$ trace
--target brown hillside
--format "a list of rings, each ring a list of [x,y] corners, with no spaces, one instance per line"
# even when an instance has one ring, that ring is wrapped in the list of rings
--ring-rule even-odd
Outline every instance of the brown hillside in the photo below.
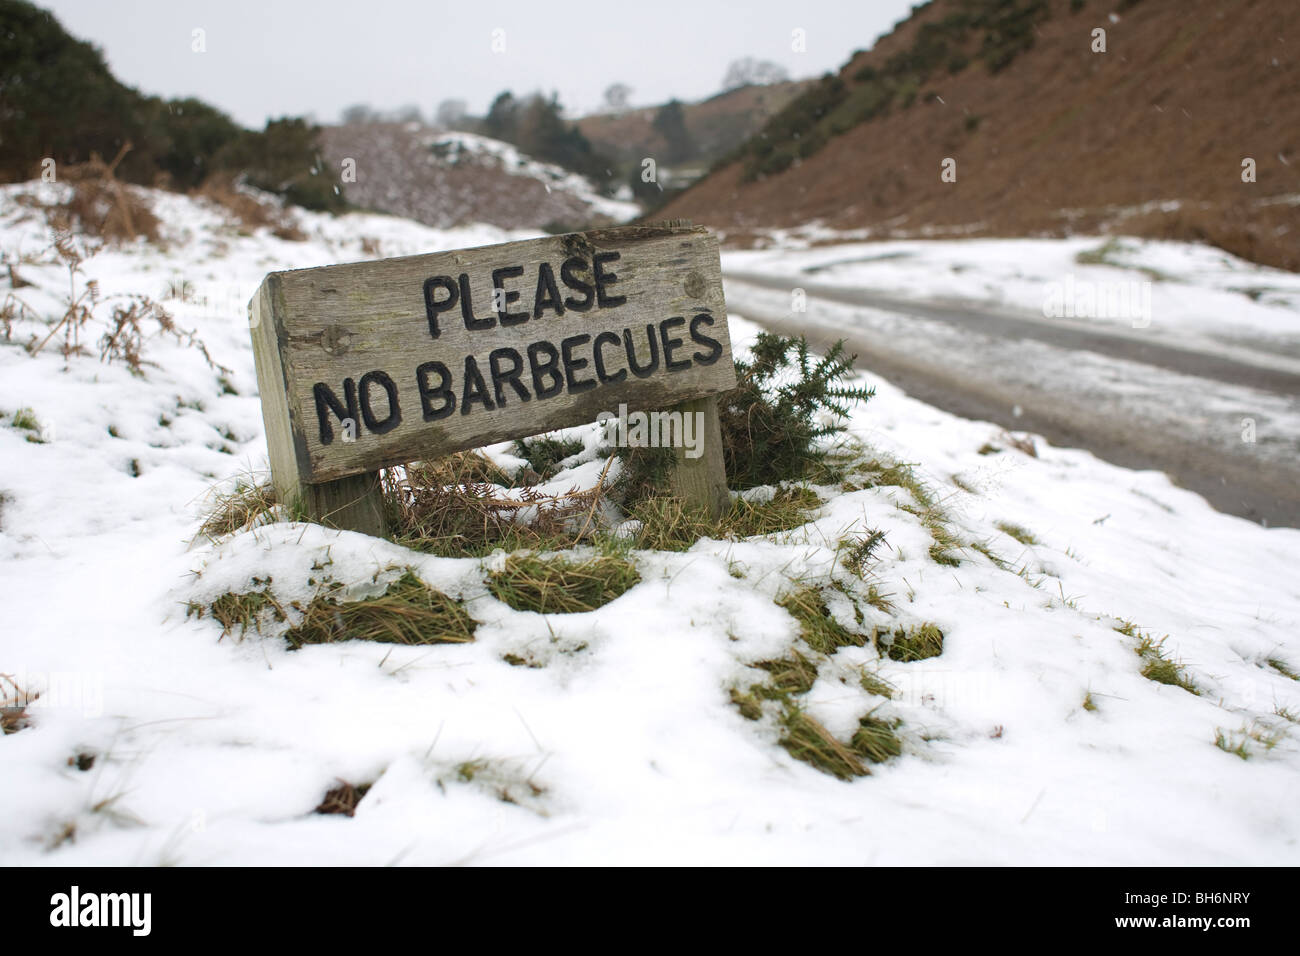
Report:
[[[683,103],[685,122],[702,158],[708,160],[724,154],[758,131],[771,115],[784,107],[807,87],[809,81],[802,80],[764,85],[751,85],[722,93],[697,103]],[[667,144],[651,124],[660,106],[654,106],[584,117],[576,124],[599,152],[625,160],[661,155]]]
[[[978,60],[953,75],[944,67],[932,72],[909,105],[897,100],[884,114],[853,126],[783,172],[744,181],[744,163],[734,161],[697,184],[656,215],[695,219],[742,241],[756,230],[815,222],[840,230],[869,229],[872,236],[1062,234],[1068,231],[1108,231],[1209,241],[1245,257],[1295,270],[1300,264],[1300,2],[1276,0],[1087,0],[1073,13],[1071,0],[1047,0],[1044,18],[1033,27],[1033,46],[996,74]],[[868,52],[857,55],[839,74],[851,93],[864,65],[882,69],[891,55],[911,47],[921,27],[962,9],[964,0],[935,0]],[[941,164],[947,156],[957,160],[957,182],[941,182]],[[1106,28],[1108,53],[1092,53],[1092,29]],[[1242,183],[1242,160],[1248,156],[1257,162],[1257,183]]]

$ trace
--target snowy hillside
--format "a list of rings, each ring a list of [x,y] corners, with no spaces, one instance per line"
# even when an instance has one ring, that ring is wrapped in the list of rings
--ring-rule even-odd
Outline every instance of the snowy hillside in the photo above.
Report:
[[[372,123],[325,128],[322,133],[326,163],[337,169],[348,159],[355,164],[356,180],[345,185],[347,199],[357,207],[393,213],[439,228],[469,223],[489,223],[508,228],[541,228],[563,224],[571,228],[627,221],[640,213],[638,204],[601,195],[585,177],[528,156],[511,144],[470,133],[438,130],[415,123]]]
[[[792,529],[735,540],[703,539],[684,552],[631,548],[636,584],[593,612],[544,614],[511,608],[492,587],[508,557],[441,558],[364,536],[279,520],[209,541],[197,532],[215,492],[266,468],[266,451],[244,306],[266,271],[483,244],[524,236],[487,225],[439,230],[379,215],[298,216],[305,243],[245,233],[214,205],[149,191],[166,243],[99,251],[71,272],[22,186],[0,188],[0,246],[12,276],[0,289],[6,336],[0,347],[0,575],[4,585],[0,693],[14,698],[1,742],[0,857],[6,864],[888,863],[1293,864],[1300,862],[1300,681],[1300,530],[1268,529],[1218,513],[1159,473],[1123,471],[1086,454],[938,412],[868,374],[878,393],[850,422],[860,459],[843,480],[812,486],[806,515]],[[325,586],[344,602],[381,594],[408,569],[477,621],[472,642],[411,646],[354,641],[291,648],[283,636]],[[182,334],[161,333],[146,310],[140,363],[100,359],[101,340],[132,293],[158,301]],[[596,425],[569,430],[578,440],[548,487],[593,487],[605,464]],[[210,610],[225,595],[263,594],[259,627],[223,629]],[[101,302],[77,334],[86,354],[63,355],[65,332],[52,326],[94,282]],[[795,728],[815,728],[846,780],[796,757]],[[826,605],[817,626],[840,637],[828,647],[798,609],[810,592]],[[733,314],[733,341],[752,343],[758,327]],[[488,453],[507,472],[522,464],[508,445]],[[353,814],[315,812],[350,792]],[[759,504],[777,491],[759,487],[745,494]]]

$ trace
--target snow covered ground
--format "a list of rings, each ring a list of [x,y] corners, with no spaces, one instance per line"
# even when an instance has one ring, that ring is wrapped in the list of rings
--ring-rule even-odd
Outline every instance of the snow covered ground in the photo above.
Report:
[[[1126,330],[1181,345],[1240,343],[1268,351],[1280,344],[1291,356],[1300,358],[1300,275],[1254,264],[1213,247],[1179,242],[1125,238],[903,240],[814,246],[778,233],[775,248],[724,253],[724,270],[797,277],[807,282],[846,287],[860,286],[906,298],[950,299],[996,305],[1056,323],[1096,322],[1115,332]],[[1087,307],[1086,296],[1124,291],[1133,282],[1145,284],[1140,304],[1150,303],[1147,316]],[[1062,299],[1075,301],[1082,308],[1062,310]]]
[[[13,343],[0,345],[0,579],[4,586],[0,671],[34,693],[30,727],[0,738],[0,858],[7,864],[761,863],[1294,864],[1300,861],[1300,685],[1276,666],[1300,672],[1300,534],[1221,515],[1159,473],[1127,471],[1040,440],[1033,458],[992,426],[939,413],[869,375],[879,394],[853,417],[852,433],[881,452],[917,464],[965,544],[954,567],[930,559],[931,540],[903,487],[823,488],[814,520],[791,532],[737,542],[702,541],[685,554],[633,551],[642,582],[594,613],[546,616],[510,609],[485,589],[486,561],[420,555],[384,541],[300,524],[274,523],[212,543],[195,535],[210,489],[266,462],[244,306],[265,271],[363,258],[363,236],[389,256],[517,238],[490,227],[439,231],[379,216],[301,217],[309,242],[241,235],[214,207],[155,192],[170,243],[98,253],[84,265],[103,293],[147,293],[164,303],[229,372],[212,369],[195,349],[162,337],[148,341],[143,375],[97,358],[98,323],[83,337],[91,354],[65,359],[54,341],[34,357],[19,346],[64,310],[68,273],[60,264],[14,264],[27,286],[13,291],[39,318],[14,320]],[[867,712],[899,721],[904,753],[845,783],[790,757],[772,720],[746,721],[728,698],[764,676],[750,665],[799,646],[797,622],[773,601],[796,581],[862,586],[836,560],[836,542],[869,527],[887,534],[871,579],[895,610],[866,607],[864,626],[936,623],[946,636],[942,655],[908,664],[879,658],[870,645],[821,656],[807,711],[844,739]],[[213,620],[186,618],[185,605],[267,582],[281,601],[309,598],[324,575],[358,596],[376,593],[404,567],[456,598],[480,624],[473,644],[408,647],[354,642],[290,650],[277,634],[224,638]],[[0,250],[51,260],[41,218],[14,203],[23,186],[0,189]],[[1164,643],[1202,693],[1146,680],[1125,620]],[[338,781],[374,784],[351,817],[312,813]],[[899,689],[888,701],[861,687],[864,668]],[[583,456],[555,482],[591,480],[599,464]],[[733,315],[733,341],[751,342],[757,327]],[[1025,545],[999,526],[1025,528],[1038,543]],[[847,598],[830,611],[857,628]]]

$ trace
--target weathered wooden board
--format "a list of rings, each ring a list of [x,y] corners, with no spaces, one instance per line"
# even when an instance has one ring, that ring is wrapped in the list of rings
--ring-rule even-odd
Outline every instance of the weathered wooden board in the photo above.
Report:
[[[664,225],[624,227],[450,252],[268,274],[253,303],[259,379],[274,467],[290,465],[301,482],[317,483],[588,421],[625,403],[631,410],[660,408],[730,389],[735,383],[716,239],[701,227]]]

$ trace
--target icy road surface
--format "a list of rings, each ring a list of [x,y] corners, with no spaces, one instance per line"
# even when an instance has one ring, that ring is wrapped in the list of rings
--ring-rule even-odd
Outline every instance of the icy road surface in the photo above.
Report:
[[[1107,255],[1120,265],[1080,265],[1074,257],[1098,245],[1095,240],[923,242],[726,254],[728,307],[789,334],[805,333],[820,348],[842,337],[863,368],[883,376],[917,398],[956,414],[1040,433],[1056,444],[1084,448],[1119,465],[1165,471],[1178,483],[1205,496],[1219,510],[1272,525],[1300,526],[1300,306],[1300,279],[1195,246],[1127,240]],[[1050,293],[1085,285],[1147,283],[1151,311],[1126,318],[1048,316]],[[802,290],[805,311],[799,313],[796,289]]]

